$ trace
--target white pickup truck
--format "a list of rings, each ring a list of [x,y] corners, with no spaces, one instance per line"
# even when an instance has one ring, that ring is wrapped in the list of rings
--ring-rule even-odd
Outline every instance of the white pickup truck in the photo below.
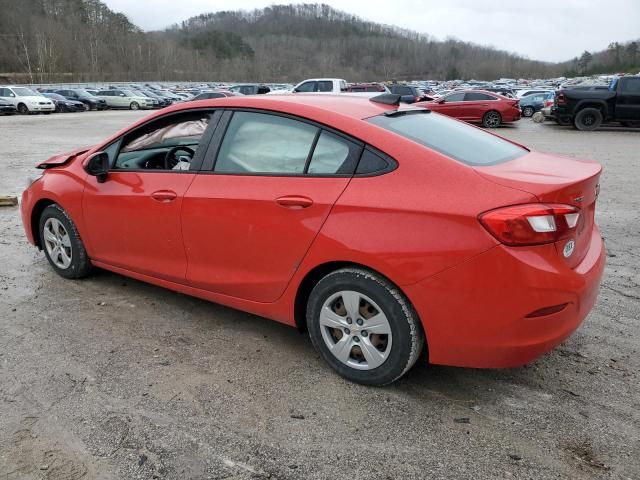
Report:
[[[307,93],[330,94],[337,94],[347,92],[348,86],[346,80],[333,78],[318,78],[314,79],[308,79],[301,82],[293,88],[293,93]]]

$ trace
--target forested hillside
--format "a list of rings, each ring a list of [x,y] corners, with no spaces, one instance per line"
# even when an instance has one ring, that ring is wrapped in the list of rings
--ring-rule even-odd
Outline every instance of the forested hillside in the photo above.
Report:
[[[371,80],[425,78],[463,78],[492,79],[500,77],[535,77],[556,76],[573,67],[575,62],[553,64],[528,60],[515,54],[455,40],[437,41],[427,35],[373,23],[323,5],[314,4],[273,6],[260,10],[204,14],[157,32],[144,32],[122,14],[113,12],[99,0],[0,0],[0,81],[33,82],[61,81],[158,80],[293,81],[312,76],[338,76],[353,80]]]

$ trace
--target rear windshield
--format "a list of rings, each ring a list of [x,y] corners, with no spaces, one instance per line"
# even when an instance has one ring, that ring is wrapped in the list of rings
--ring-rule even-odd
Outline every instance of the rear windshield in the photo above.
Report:
[[[515,159],[529,152],[525,149],[479,129],[439,114],[431,113],[408,113],[403,115],[389,116],[381,115],[366,119],[372,123],[443,154],[451,158],[471,166],[493,165]]]

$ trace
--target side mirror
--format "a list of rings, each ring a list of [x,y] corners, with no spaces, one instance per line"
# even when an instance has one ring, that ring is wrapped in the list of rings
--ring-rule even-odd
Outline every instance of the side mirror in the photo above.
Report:
[[[9,96],[9,97],[14,98],[15,98],[15,94],[14,93],[10,93]]]
[[[120,97],[124,97],[127,96],[123,93],[120,93],[119,95]]]
[[[437,100],[436,103],[442,104],[445,101],[444,98],[441,98]]]
[[[299,87],[298,89],[297,87],[293,89],[293,93],[298,93],[300,92]]]
[[[103,152],[96,152],[89,157],[86,164],[86,170],[88,174],[96,177],[98,183],[104,183],[107,178],[109,169],[109,157],[107,153]]]

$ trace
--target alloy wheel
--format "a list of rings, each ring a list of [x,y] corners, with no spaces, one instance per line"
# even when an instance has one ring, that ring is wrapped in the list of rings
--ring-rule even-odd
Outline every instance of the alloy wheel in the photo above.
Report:
[[[72,262],[72,253],[71,240],[67,231],[63,224],[57,218],[48,218],[45,223],[43,233],[45,247],[48,255],[52,262],[60,269],[68,269]]]

